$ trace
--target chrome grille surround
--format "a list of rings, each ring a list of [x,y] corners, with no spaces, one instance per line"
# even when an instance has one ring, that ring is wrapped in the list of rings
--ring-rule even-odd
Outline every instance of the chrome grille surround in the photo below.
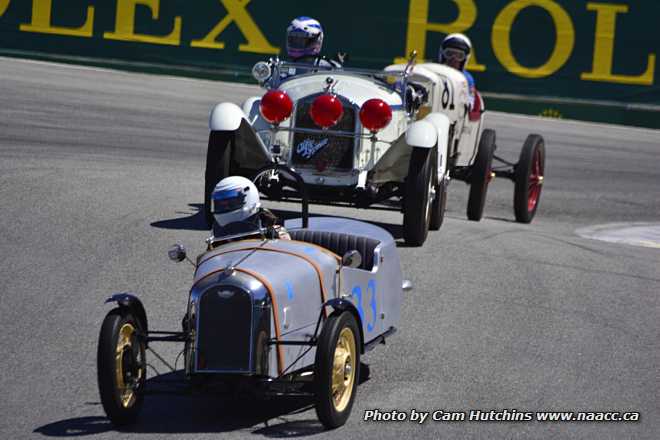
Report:
[[[318,173],[332,172],[344,173],[352,171],[355,166],[355,155],[356,147],[361,140],[357,137],[337,136],[332,134],[333,131],[356,133],[359,124],[357,107],[342,96],[338,96],[343,106],[344,112],[339,122],[328,130],[328,134],[315,134],[295,132],[297,128],[310,129],[319,129],[310,116],[309,110],[315,98],[322,94],[315,94],[298,101],[295,108],[294,126],[290,142],[291,148],[289,162],[292,167],[297,168],[312,170]]]

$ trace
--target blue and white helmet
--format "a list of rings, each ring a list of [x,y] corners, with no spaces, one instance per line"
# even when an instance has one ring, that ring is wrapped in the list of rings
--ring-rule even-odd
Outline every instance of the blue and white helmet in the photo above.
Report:
[[[318,56],[321,51],[324,35],[322,27],[319,21],[309,17],[303,16],[293,19],[287,29],[287,38],[286,45],[288,56],[294,60],[302,57],[311,56]]]
[[[252,181],[242,176],[231,176],[223,179],[217,184],[213,191],[211,198],[211,209],[215,220],[221,231],[220,235],[237,235],[254,233],[259,231],[259,223],[254,221],[255,216],[259,211],[261,204],[258,190]]]

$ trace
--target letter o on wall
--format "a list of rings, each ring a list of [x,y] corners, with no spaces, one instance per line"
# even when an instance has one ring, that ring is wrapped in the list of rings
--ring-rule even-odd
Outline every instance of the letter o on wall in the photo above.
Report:
[[[494,52],[499,61],[507,70],[516,75],[526,78],[542,78],[552,75],[566,63],[572,54],[575,42],[575,31],[571,16],[558,4],[552,0],[515,0],[506,6],[497,17],[493,25],[492,38],[492,44]],[[513,55],[510,38],[512,26],[521,11],[532,6],[541,7],[549,13],[555,25],[556,33],[556,40],[554,50],[547,62],[539,67],[527,67],[520,65]]]

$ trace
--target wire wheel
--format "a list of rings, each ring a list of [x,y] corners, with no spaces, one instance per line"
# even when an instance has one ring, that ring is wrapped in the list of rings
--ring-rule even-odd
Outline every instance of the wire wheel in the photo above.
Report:
[[[515,171],[514,209],[516,221],[523,223],[530,223],[533,219],[538,208],[544,180],[545,166],[545,152],[544,141],[541,136],[532,134],[528,137],[521,151],[519,162],[516,166]]]

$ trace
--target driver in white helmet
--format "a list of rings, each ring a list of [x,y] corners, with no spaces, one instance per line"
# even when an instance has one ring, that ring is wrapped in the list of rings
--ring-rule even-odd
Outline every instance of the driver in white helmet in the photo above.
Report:
[[[469,38],[463,34],[457,33],[448,35],[443,41],[439,53],[439,63],[447,65],[461,71],[467,79],[469,90],[470,109],[474,108],[476,93],[476,85],[473,77],[466,69],[472,49],[472,44]]]
[[[277,225],[277,219],[273,213],[266,209],[261,207],[259,193],[254,183],[245,177],[237,176],[232,176],[222,179],[216,186],[211,197],[211,208],[215,221],[213,226],[214,242],[242,239],[251,236],[260,236],[273,239],[291,239],[284,226]]]
[[[323,29],[319,21],[310,17],[304,16],[293,19],[287,28],[286,35],[286,46],[287,54],[291,61],[298,63],[303,63],[315,66],[338,68],[342,67],[346,55],[341,53],[337,53],[337,59],[329,59],[321,55],[324,35]],[[289,76],[297,74],[304,73],[301,69],[294,69],[290,72],[284,72],[285,76]]]

